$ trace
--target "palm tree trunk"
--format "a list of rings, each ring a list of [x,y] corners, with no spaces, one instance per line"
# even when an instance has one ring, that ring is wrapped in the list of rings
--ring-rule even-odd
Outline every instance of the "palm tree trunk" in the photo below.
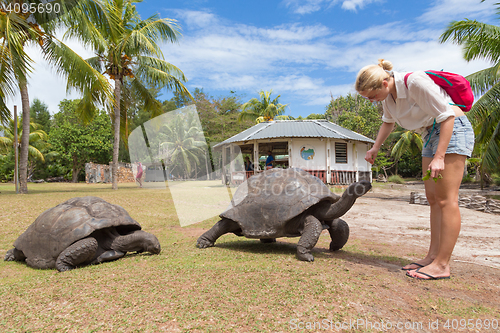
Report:
[[[20,85],[20,90],[22,102],[22,122],[23,130],[21,140],[20,158],[19,165],[19,174],[20,188],[19,193],[24,194],[28,194],[27,182],[28,160],[29,143],[30,125],[30,116],[29,99],[27,87],[27,83],[23,81]]]
[[[113,152],[112,175],[112,189],[117,191],[118,187],[118,159],[119,153],[120,131],[120,109],[121,87],[121,80],[119,77],[115,77],[115,86],[114,90],[115,96],[114,117],[114,143]]]
[[[78,162],[76,154],[74,154],[72,158],[72,181],[73,183],[77,183],[78,181],[78,175],[79,171],[77,167],[77,164]]]

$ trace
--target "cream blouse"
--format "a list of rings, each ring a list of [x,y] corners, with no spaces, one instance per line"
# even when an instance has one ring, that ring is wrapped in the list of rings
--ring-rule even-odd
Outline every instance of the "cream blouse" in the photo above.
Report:
[[[383,107],[383,111],[382,121],[389,123],[397,123],[404,128],[415,131],[422,134],[426,128],[432,125],[435,119],[439,124],[451,116],[456,116],[450,104],[453,102],[447,93],[440,87],[423,71],[415,71],[407,79],[408,89],[404,82],[405,73],[394,72],[394,79],[397,95],[395,101],[390,93],[382,103]]]

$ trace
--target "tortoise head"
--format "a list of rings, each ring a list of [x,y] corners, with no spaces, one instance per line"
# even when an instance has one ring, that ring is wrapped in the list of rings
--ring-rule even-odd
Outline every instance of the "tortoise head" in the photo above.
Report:
[[[367,193],[372,187],[372,186],[370,182],[365,180],[361,180],[361,181],[355,183],[348,187],[346,191],[353,195],[356,198],[360,197]]]
[[[117,250],[124,252],[149,252],[153,254],[159,254],[161,250],[161,247],[157,237],[150,233],[146,232],[142,230],[136,230],[128,234],[119,236],[114,239],[111,248]]]
[[[351,184],[345,191],[340,199],[331,205],[330,209],[329,209],[324,218],[327,220],[332,220],[340,217],[344,215],[352,206],[355,203],[356,199],[367,193],[372,187],[370,182],[363,179],[362,181]]]
[[[150,233],[144,232],[144,240],[143,238],[144,244],[144,250],[153,254],[158,254],[161,252],[161,248],[160,243],[156,236]]]

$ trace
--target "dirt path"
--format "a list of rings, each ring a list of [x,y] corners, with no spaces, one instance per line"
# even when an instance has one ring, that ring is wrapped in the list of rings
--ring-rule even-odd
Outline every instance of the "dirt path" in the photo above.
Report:
[[[345,219],[349,224],[351,232],[351,237],[375,241],[380,244],[384,244],[406,248],[408,259],[419,259],[418,255],[425,254],[428,247],[430,234],[429,227],[429,206],[416,204],[409,204],[410,192],[415,191],[423,193],[423,184],[409,185],[386,185],[382,187],[377,187],[358,200],[351,210],[345,215]],[[471,263],[500,269],[500,215],[490,214],[464,208],[460,208],[462,219],[462,226],[460,235],[451,261]],[[460,193],[469,194],[479,190],[461,190]]]

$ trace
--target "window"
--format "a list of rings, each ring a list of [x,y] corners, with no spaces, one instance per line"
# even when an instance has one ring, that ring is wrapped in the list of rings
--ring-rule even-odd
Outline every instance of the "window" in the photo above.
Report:
[[[335,163],[347,163],[347,143],[336,142],[335,145]]]

